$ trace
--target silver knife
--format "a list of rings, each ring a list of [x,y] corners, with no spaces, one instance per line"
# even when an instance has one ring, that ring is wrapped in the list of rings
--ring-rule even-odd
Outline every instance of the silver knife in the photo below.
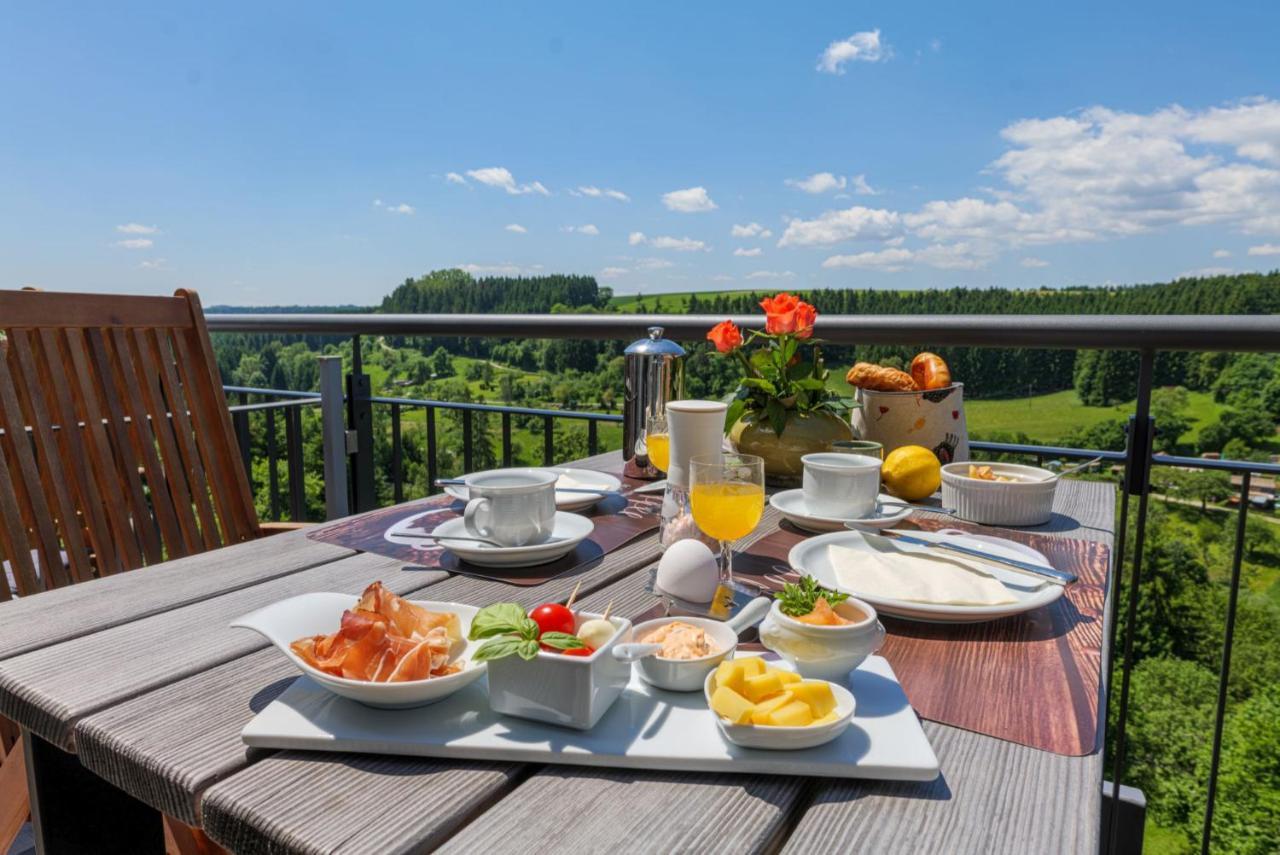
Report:
[[[937,548],[995,563],[1063,585],[1073,584],[1079,578],[1074,574],[1045,565],[1012,558],[949,542],[928,540],[896,529],[884,529],[880,533],[901,541],[922,547]]]

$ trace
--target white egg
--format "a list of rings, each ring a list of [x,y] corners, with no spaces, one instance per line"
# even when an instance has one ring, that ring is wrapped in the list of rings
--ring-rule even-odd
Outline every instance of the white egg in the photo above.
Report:
[[[719,581],[719,570],[717,558],[706,544],[696,539],[684,539],[669,545],[659,562],[655,583],[663,591],[675,597],[698,603],[711,602]]]

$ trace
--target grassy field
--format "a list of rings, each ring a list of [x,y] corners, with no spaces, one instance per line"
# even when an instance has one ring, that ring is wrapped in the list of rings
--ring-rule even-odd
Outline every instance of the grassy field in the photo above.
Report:
[[[635,312],[640,301],[644,303],[647,311],[653,313],[683,313],[692,294],[696,293],[700,300],[710,300],[720,295],[732,296],[751,293],[770,294],[779,289],[743,289],[732,291],[714,291],[680,292],[646,295],[617,295],[610,300],[609,308],[622,312]]]
[[[1115,419],[1126,419],[1134,411],[1134,401],[1112,407],[1085,407],[1072,389],[1056,393],[1017,399],[966,401],[965,409],[970,433],[981,433],[1002,430],[1026,433],[1038,442],[1052,443],[1060,440],[1076,429]],[[1179,439],[1190,442],[1198,437],[1199,430],[1217,420],[1223,407],[1214,401],[1210,393],[1190,392],[1189,397],[1189,415],[1192,422],[1191,430]]]

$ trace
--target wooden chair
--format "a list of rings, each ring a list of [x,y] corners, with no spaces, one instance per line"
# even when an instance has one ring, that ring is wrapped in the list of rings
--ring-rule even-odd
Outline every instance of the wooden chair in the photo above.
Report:
[[[5,574],[0,577],[0,601],[254,539],[283,527],[260,524],[239,452],[198,295],[181,289],[172,297],[119,296],[0,290],[0,548]],[[22,806],[0,814],[0,852],[7,851],[17,830],[8,814],[26,815],[26,784],[20,744],[14,750],[14,727],[0,718],[0,805]],[[167,836],[181,848],[182,829],[173,828]]]

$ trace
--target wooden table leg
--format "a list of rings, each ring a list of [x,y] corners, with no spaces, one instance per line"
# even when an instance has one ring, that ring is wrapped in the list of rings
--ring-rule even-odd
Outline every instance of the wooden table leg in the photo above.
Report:
[[[38,852],[48,855],[94,852],[103,855],[165,853],[161,814],[84,768],[76,756],[63,751],[23,728],[23,743],[27,769],[31,819]]]

